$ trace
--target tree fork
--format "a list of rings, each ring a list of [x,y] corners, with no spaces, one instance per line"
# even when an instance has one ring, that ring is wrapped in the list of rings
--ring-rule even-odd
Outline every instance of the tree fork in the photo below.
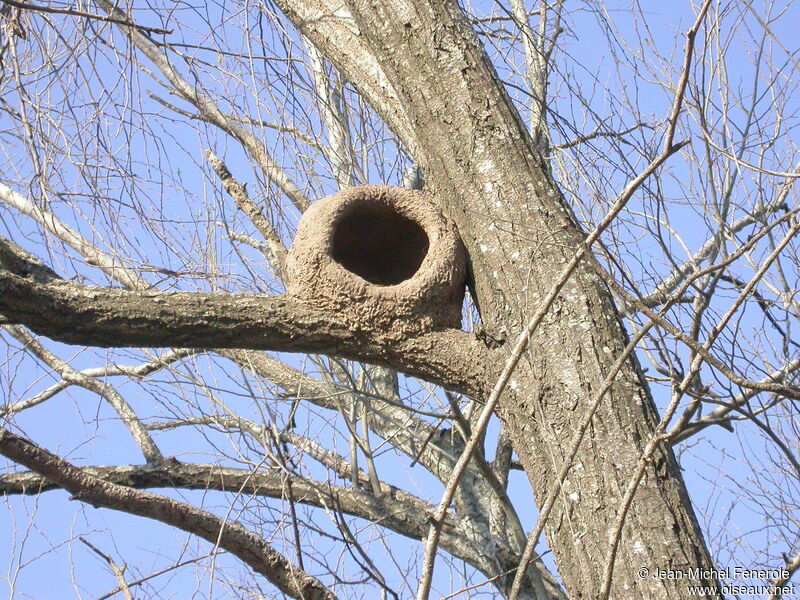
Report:
[[[289,17],[348,77],[396,129],[425,170],[427,186],[448,216],[456,222],[471,259],[483,321],[495,338],[516,335],[583,237],[555,182],[550,178],[523,123],[456,1],[412,0],[390,3],[348,2],[350,21],[343,10],[307,20],[309,2],[278,0]],[[592,394],[628,341],[608,290],[586,261],[581,263],[532,340],[499,411],[540,503],[554,490],[573,424],[579,422]],[[658,414],[636,359],[628,360],[592,423],[591,435],[582,446],[547,527],[548,538],[571,598],[593,598],[603,587],[601,568],[609,551],[609,524],[613,521],[629,478],[658,423]],[[650,464],[627,519],[610,595],[614,598],[684,598],[687,582],[640,580],[638,567],[713,567],[672,451],[662,445]],[[398,117],[394,95],[387,104],[352,63],[340,59],[335,25],[359,32],[359,53],[370,54],[402,108]],[[714,586],[714,581],[687,581]],[[313,4],[324,12],[325,1]]]

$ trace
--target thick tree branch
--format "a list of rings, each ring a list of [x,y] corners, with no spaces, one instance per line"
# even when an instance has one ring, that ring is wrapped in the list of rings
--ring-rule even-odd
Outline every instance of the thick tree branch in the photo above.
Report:
[[[193,490],[210,490],[285,499],[287,492],[287,475],[279,472],[257,472],[208,464],[188,464],[170,460],[159,464],[135,466],[93,466],[80,469],[86,474],[112,484],[134,489],[162,488]],[[319,483],[298,477],[288,477],[294,502],[329,510],[333,505],[338,511],[374,522],[403,536],[419,539],[425,535],[434,507],[409,493],[384,483],[379,498],[366,489],[338,486],[327,483]],[[0,475],[0,495],[33,495],[63,488],[37,472],[27,471]],[[480,558],[471,544],[465,544],[456,519],[449,515],[445,520],[442,548],[452,555],[479,568]],[[516,564],[518,557],[510,549],[501,553],[504,564]],[[368,483],[365,473],[359,482],[366,487]]]
[[[0,454],[35,471],[72,494],[78,499],[94,506],[113,509],[156,520],[198,536],[236,556],[254,570],[264,576],[288,596],[307,600],[335,600],[336,596],[317,579],[295,567],[269,544],[237,523],[227,522],[208,512],[172,499],[110,483],[74,466],[27,440],[0,427]]]
[[[208,464],[190,464],[169,460],[159,464],[140,465],[82,467],[81,471],[111,484],[133,489],[171,488],[190,490],[212,490],[278,498],[285,498],[287,476],[279,471],[257,472]],[[380,522],[391,529],[409,537],[420,538],[426,530],[429,516],[433,514],[433,506],[402,490],[383,484],[383,496],[377,500],[372,493],[356,488],[317,483],[297,477],[290,477],[294,501],[323,508],[335,501],[344,512],[371,521]],[[27,471],[0,475],[0,494],[13,495],[33,495],[63,488],[59,484],[36,472]],[[456,524],[451,520],[447,526],[451,530]]]
[[[143,292],[85,286],[65,281],[40,283],[0,270],[0,313],[11,323],[24,324],[36,333],[64,343],[104,347],[164,347],[252,349],[329,354],[391,367],[475,397],[482,396],[486,369],[491,365],[485,348],[474,336],[458,330],[420,331],[412,335],[406,330],[382,333],[371,329],[369,323],[347,321],[340,315],[319,310],[288,295],[276,296],[249,294],[171,292]]]

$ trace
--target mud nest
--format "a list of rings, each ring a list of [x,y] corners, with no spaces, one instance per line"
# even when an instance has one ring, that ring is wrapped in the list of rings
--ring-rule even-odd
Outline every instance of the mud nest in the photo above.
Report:
[[[358,186],[318,200],[301,218],[296,236],[288,255],[287,268],[289,293],[322,309],[337,311],[348,319],[368,327],[400,332],[460,326],[466,268],[465,251],[454,226],[419,192],[386,186]]]

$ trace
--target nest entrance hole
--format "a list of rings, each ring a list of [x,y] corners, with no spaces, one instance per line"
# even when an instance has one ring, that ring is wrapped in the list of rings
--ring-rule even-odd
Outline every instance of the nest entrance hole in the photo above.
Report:
[[[419,269],[428,251],[429,239],[422,227],[416,222],[400,214],[391,206],[379,205],[357,205],[336,223],[332,239],[331,257],[348,270],[375,285],[392,286],[411,278]]]

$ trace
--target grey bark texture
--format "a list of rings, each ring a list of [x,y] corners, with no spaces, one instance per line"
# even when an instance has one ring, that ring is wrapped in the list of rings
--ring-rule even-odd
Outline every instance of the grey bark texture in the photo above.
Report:
[[[408,146],[415,149],[426,176],[426,184],[447,215],[456,222],[471,261],[482,319],[494,338],[514,338],[584,236],[534,148],[529,134],[456,2],[413,0],[391,3],[348,2],[351,20],[337,19],[360,32],[360,39],[386,78],[404,111],[400,117],[374,93],[368,96],[402,136],[408,123],[412,125]],[[569,477],[558,490],[555,474],[560,471],[572,429],[628,340],[609,292],[588,261],[582,261],[532,340],[499,411],[539,502],[556,492],[561,497],[545,531],[570,597],[593,598],[601,587],[602,567],[610,550],[610,530],[628,481],[659,419],[638,364],[632,358],[619,375],[593,421],[590,437],[582,444]],[[678,569],[713,566],[671,450],[663,445],[652,459],[627,517],[610,595],[615,598],[683,598],[687,581],[648,581],[636,576],[641,565],[667,565]],[[336,62],[337,39],[330,34],[334,19],[304,19],[299,2],[280,0],[279,4],[300,29]],[[336,63],[357,86],[363,78],[343,60]]]
[[[23,323],[38,333],[63,342],[102,346],[160,346],[242,348],[326,353],[389,366],[480,399],[489,393],[516,337],[584,237],[458,4],[442,0],[401,0],[393,3],[354,1],[341,5],[297,0],[278,0],[277,4],[368,99],[394,129],[424,169],[429,197],[456,226],[470,261],[487,343],[455,329],[430,329],[387,336],[375,323],[337,314],[329,306],[315,307],[290,296],[134,292],[86,287],[58,280],[47,273],[32,278],[20,265],[28,264],[9,245],[0,254],[9,271],[0,272],[0,312],[8,323]],[[559,496],[545,531],[570,598],[589,599],[598,596],[622,497],[659,420],[637,360],[629,358],[603,401],[563,483],[558,481],[574,430],[628,339],[608,290],[588,259],[581,262],[533,336],[498,408],[510,442],[520,458],[540,505],[553,493]],[[611,592],[613,598],[684,598],[687,583],[714,585],[714,581],[643,580],[637,575],[640,566],[708,569],[713,567],[671,448],[662,444],[647,462],[647,468],[628,513],[615,562]]]
[[[172,499],[108,482],[72,465],[26,440],[0,427],[0,453],[44,476],[47,480],[72,493],[77,499],[95,506],[120,510],[159,521],[196,535],[230,552],[270,581],[288,596],[310,600],[335,600],[336,596],[317,579],[296,568],[261,537],[248,531],[237,522],[227,522],[206,511]]]

